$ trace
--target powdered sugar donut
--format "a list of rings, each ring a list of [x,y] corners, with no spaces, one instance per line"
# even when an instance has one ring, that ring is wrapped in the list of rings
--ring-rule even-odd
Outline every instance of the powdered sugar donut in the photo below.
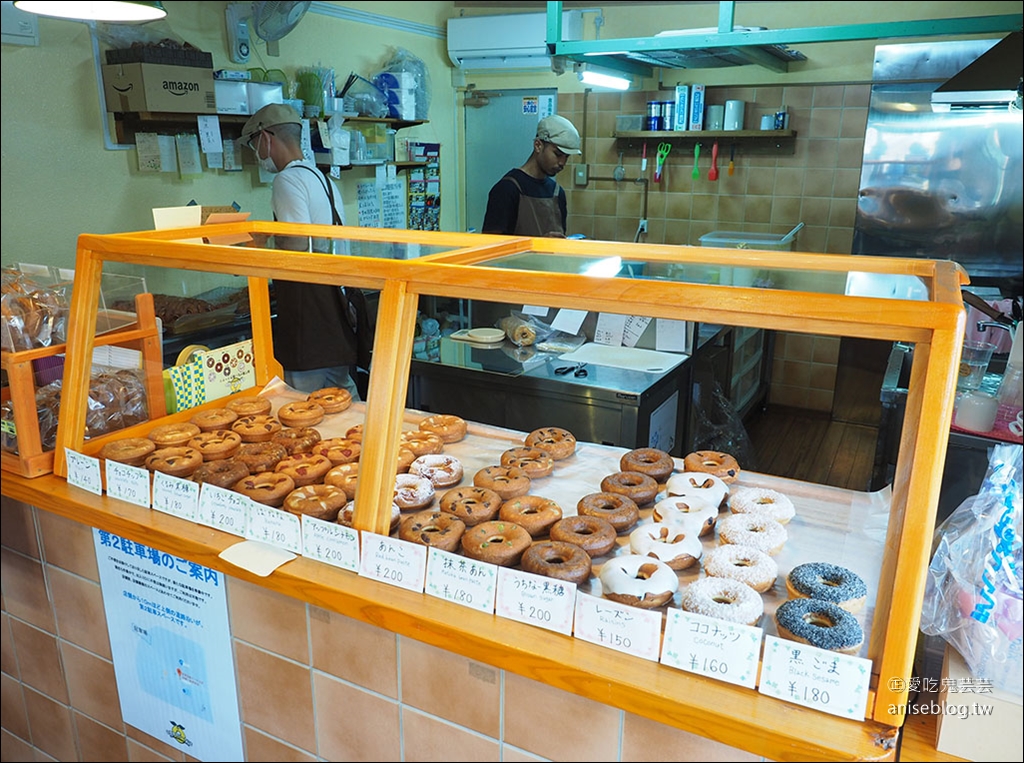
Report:
[[[424,454],[413,460],[409,467],[409,473],[429,479],[435,488],[447,488],[458,484],[463,479],[463,467],[460,460],[452,456],[440,454]]]
[[[788,538],[787,532],[784,526],[766,516],[754,514],[735,514],[724,517],[719,524],[718,530],[720,543],[752,546],[772,556],[780,551]]]
[[[402,510],[421,510],[430,506],[433,502],[435,494],[434,484],[428,479],[414,474],[396,474],[395,484],[394,501]]]
[[[336,523],[352,528],[355,506],[355,501],[350,499],[343,507],[337,516]],[[398,527],[401,520],[401,511],[398,505],[393,502],[392,507],[389,529],[389,533],[393,533]]]
[[[643,525],[633,531],[630,536],[630,546],[633,553],[638,555],[652,557],[666,563],[672,570],[680,570],[688,568],[698,561],[702,554],[702,545],[696,532],[681,525],[657,522]]]
[[[764,613],[764,602],[760,595],[748,586],[738,581],[723,578],[705,577],[692,583],[684,589],[681,595],[680,607],[686,611],[731,622],[755,626]]]
[[[768,554],[751,546],[730,544],[717,547],[706,554],[704,560],[704,569],[707,576],[736,580],[749,586],[759,593],[763,593],[774,586],[778,573],[778,565]]]
[[[716,507],[721,508],[730,492],[729,486],[718,476],[702,472],[684,472],[670,476],[665,489],[668,495],[689,498],[699,498]]]
[[[646,609],[650,609],[664,605],[673,597],[679,586],[678,574],[666,564],[650,557],[630,554],[611,559],[602,565],[599,575],[603,596],[617,602]]]
[[[791,500],[785,495],[772,489],[749,487],[736,488],[729,498],[729,505],[733,513],[740,514],[756,514],[768,516],[781,524],[787,524],[795,514],[795,508]]]
[[[699,498],[668,497],[656,503],[652,512],[652,519],[656,522],[682,524],[695,529],[698,536],[702,536],[713,530],[718,518],[718,508]]]

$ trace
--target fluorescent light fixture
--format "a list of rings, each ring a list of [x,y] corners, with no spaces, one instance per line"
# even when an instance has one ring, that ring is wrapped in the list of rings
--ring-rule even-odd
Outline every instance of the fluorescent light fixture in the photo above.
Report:
[[[579,73],[579,78],[582,83],[589,85],[623,91],[628,90],[631,85],[631,81],[625,77],[607,74],[593,70],[588,67]]]
[[[112,0],[104,2],[76,2],[15,0],[14,6],[20,10],[40,15],[79,21],[134,22],[150,21],[164,18],[167,14],[161,2],[137,2],[130,0]]]

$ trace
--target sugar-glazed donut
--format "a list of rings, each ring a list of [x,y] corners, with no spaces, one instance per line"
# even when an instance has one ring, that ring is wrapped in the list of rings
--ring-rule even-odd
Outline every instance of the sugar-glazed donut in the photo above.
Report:
[[[652,519],[656,522],[664,522],[680,524],[696,529],[698,537],[705,535],[713,529],[718,519],[718,509],[699,497],[690,498],[670,496],[656,503],[652,512]]]
[[[733,513],[762,514],[769,517],[782,524],[788,523],[795,514],[795,508],[790,498],[779,492],[771,489],[751,487],[737,487],[729,497],[729,505]]]
[[[579,585],[589,579],[592,567],[591,557],[580,547],[570,543],[554,541],[544,541],[531,545],[524,553],[520,564],[524,571],[571,582]]]
[[[779,636],[786,639],[809,644],[818,648],[850,654],[856,654],[860,649],[863,642],[863,629],[855,616],[833,603],[815,599],[797,598],[788,600],[777,607],[775,614],[775,620]]]
[[[847,568],[824,562],[813,562],[799,565],[793,568],[786,577],[787,590],[791,598],[809,598],[831,602],[849,612],[856,614],[862,610],[866,601],[867,589],[863,579]]]
[[[704,571],[708,576],[736,580],[749,586],[759,593],[764,593],[775,585],[778,574],[778,564],[765,552],[751,546],[728,544],[713,549],[704,556]]]
[[[488,521],[467,529],[461,538],[461,547],[464,554],[471,558],[502,566],[515,566],[519,563],[524,553],[532,543],[529,533],[521,527],[512,523],[497,521]]]
[[[764,614],[764,601],[758,593],[748,586],[738,581],[724,578],[704,577],[693,582],[682,591],[680,603],[682,609],[689,612],[732,622],[755,626]]]
[[[659,491],[659,486],[657,480],[650,476],[639,472],[620,471],[606,476],[602,480],[600,484],[601,491],[618,493],[629,498],[639,506],[644,506],[654,501]]]
[[[426,454],[415,458],[409,467],[409,473],[429,479],[436,488],[447,488],[457,485],[463,479],[463,467],[460,460],[452,456],[441,454]]]
[[[705,472],[717,476],[725,482],[731,484],[737,480],[741,470],[737,461],[733,456],[721,452],[704,450],[691,453],[684,458],[684,469],[689,472]]]
[[[664,605],[672,598],[679,587],[678,574],[663,562],[649,557],[630,554],[612,558],[602,565],[599,575],[603,596],[616,602],[647,609],[655,608]]]
[[[639,526],[630,534],[630,547],[634,554],[652,557],[665,563],[674,570],[686,569],[696,563],[701,558],[703,547],[696,532],[681,525],[655,522]]]
[[[730,488],[720,477],[704,472],[682,472],[671,476],[666,485],[667,496],[676,496],[686,498],[700,498],[720,509],[730,494]]]
[[[586,495],[579,500],[577,506],[577,514],[601,517],[609,522],[618,533],[626,532],[636,524],[639,519],[639,510],[635,502],[623,495],[615,493],[601,492]]]
[[[550,540],[571,543],[580,547],[591,557],[602,556],[610,552],[617,545],[617,534],[613,526],[605,519],[599,517],[578,515],[565,517],[554,524],[549,531]]]
[[[670,454],[662,450],[648,447],[635,449],[628,452],[620,458],[620,470],[640,472],[649,475],[660,483],[666,481],[672,473],[676,465]]]
[[[767,517],[754,514],[735,514],[725,517],[717,524],[720,543],[752,546],[772,556],[776,555],[782,549],[788,537],[785,527],[779,523]]]
[[[460,546],[462,536],[466,529],[465,523],[453,515],[445,512],[425,510],[409,516],[402,520],[399,529],[399,539],[451,552],[457,551]]]
[[[529,447],[541,448],[549,453],[554,460],[562,460],[574,454],[577,442],[575,436],[568,430],[556,427],[545,427],[531,431],[525,439],[525,445]]]
[[[421,510],[430,506],[433,502],[435,494],[434,486],[429,479],[411,474],[397,474],[395,482],[394,501],[402,510]]]
[[[527,530],[532,537],[537,537],[548,533],[553,525],[562,518],[562,511],[560,507],[554,500],[539,496],[527,495],[513,498],[502,503],[499,513],[499,519],[517,524]]]

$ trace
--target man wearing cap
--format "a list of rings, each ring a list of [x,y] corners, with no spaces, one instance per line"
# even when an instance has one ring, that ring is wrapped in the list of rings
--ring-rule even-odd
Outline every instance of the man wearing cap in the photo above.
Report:
[[[531,155],[521,167],[510,170],[490,190],[482,229],[483,233],[549,237],[566,237],[567,206],[565,190],[553,179],[564,167],[569,156],[581,154],[579,133],[570,121],[556,114],[539,121]]]
[[[303,392],[312,392],[325,387],[345,387],[357,401],[360,397],[354,380],[355,366],[369,367],[368,350],[373,329],[368,320],[362,292],[357,289],[343,289],[336,286],[275,280],[276,318],[273,325],[275,355],[284,368],[285,383]],[[301,146],[302,124],[297,112],[285,104],[268,104],[253,114],[243,127],[241,138],[255,153],[259,164],[265,171],[275,173],[272,188],[272,207],[275,221],[327,225],[344,225],[344,211],[341,194],[331,179],[303,156]],[[326,239],[275,236],[274,248],[301,251],[329,252],[330,241]]]

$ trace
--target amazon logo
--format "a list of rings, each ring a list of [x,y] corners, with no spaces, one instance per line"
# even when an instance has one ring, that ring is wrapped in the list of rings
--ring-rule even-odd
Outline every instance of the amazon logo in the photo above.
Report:
[[[119,87],[116,85],[112,85],[112,88],[119,93],[123,94],[128,92],[134,89],[134,83],[129,83],[124,87]]]
[[[170,94],[177,96],[181,96],[200,92],[200,87],[198,82],[192,82],[164,80],[162,83],[162,89]]]

